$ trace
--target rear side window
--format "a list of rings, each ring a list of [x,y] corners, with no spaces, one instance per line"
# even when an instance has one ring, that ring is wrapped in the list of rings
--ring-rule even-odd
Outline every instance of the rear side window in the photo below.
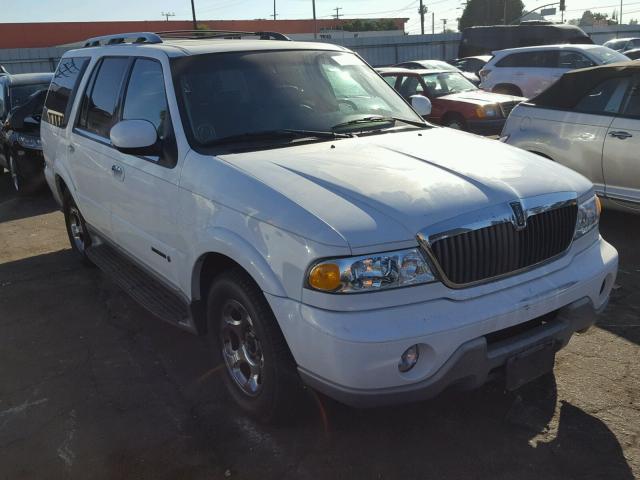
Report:
[[[129,57],[108,57],[103,59],[97,67],[87,88],[83,100],[81,115],[78,123],[78,127],[107,139],[116,118],[116,110],[125,72],[129,63]]]
[[[77,89],[79,83],[89,62],[89,58],[85,57],[69,57],[61,60],[55,73],[49,88],[45,103],[43,119],[46,122],[58,127],[62,128],[66,127]]]
[[[593,89],[579,101],[574,110],[581,112],[604,115],[609,114],[617,114],[619,110],[629,85],[629,78],[613,78],[603,82]]]
[[[626,105],[623,113],[624,115],[636,118],[640,118],[640,85],[636,85],[632,90]]]
[[[590,67],[596,65],[592,61],[583,54],[579,52],[573,51],[561,51],[559,54],[559,68],[576,69],[585,68]]]
[[[538,68],[553,68],[557,67],[558,52],[554,51],[534,51],[530,52],[522,52],[509,55],[496,63],[496,67]]]

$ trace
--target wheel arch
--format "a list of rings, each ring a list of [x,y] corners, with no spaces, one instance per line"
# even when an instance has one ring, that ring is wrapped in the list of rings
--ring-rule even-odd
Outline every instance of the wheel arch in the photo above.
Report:
[[[508,83],[502,82],[494,85],[491,91],[494,93],[503,93],[499,91],[502,89],[510,91],[512,95],[519,96],[523,95],[522,89],[518,86],[512,83]]]

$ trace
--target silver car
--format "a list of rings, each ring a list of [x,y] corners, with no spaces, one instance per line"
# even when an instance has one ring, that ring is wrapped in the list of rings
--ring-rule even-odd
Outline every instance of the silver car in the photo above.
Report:
[[[501,140],[509,144],[535,153],[573,169],[589,178],[595,185],[597,193],[611,205],[640,212],[640,64],[635,61],[573,71],[566,74],[555,84],[535,98],[518,106],[513,110],[504,127]]]

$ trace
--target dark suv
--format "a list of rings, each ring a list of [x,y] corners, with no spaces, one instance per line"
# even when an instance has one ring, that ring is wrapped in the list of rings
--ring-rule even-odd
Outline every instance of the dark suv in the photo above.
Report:
[[[43,169],[44,163],[40,138],[40,120],[45,98],[53,73],[32,73],[30,74],[5,74],[0,76],[0,173],[5,168],[10,172],[12,179],[12,184],[17,192],[21,194],[31,193],[44,184]]]

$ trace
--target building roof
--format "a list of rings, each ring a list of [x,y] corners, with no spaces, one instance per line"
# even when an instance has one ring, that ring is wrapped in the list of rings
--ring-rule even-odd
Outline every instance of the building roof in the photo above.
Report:
[[[91,37],[130,32],[152,32],[172,30],[188,30],[193,28],[192,21],[125,21],[121,22],[67,22],[45,23],[0,23],[0,48],[37,48],[78,43]],[[339,29],[344,24],[353,19],[319,19],[315,22],[309,18],[301,20],[206,20],[198,21],[198,27],[215,30],[252,31],[276,31],[286,34],[312,34],[315,27],[319,34],[321,30],[330,29]],[[393,18],[398,30],[403,30],[408,18]]]

